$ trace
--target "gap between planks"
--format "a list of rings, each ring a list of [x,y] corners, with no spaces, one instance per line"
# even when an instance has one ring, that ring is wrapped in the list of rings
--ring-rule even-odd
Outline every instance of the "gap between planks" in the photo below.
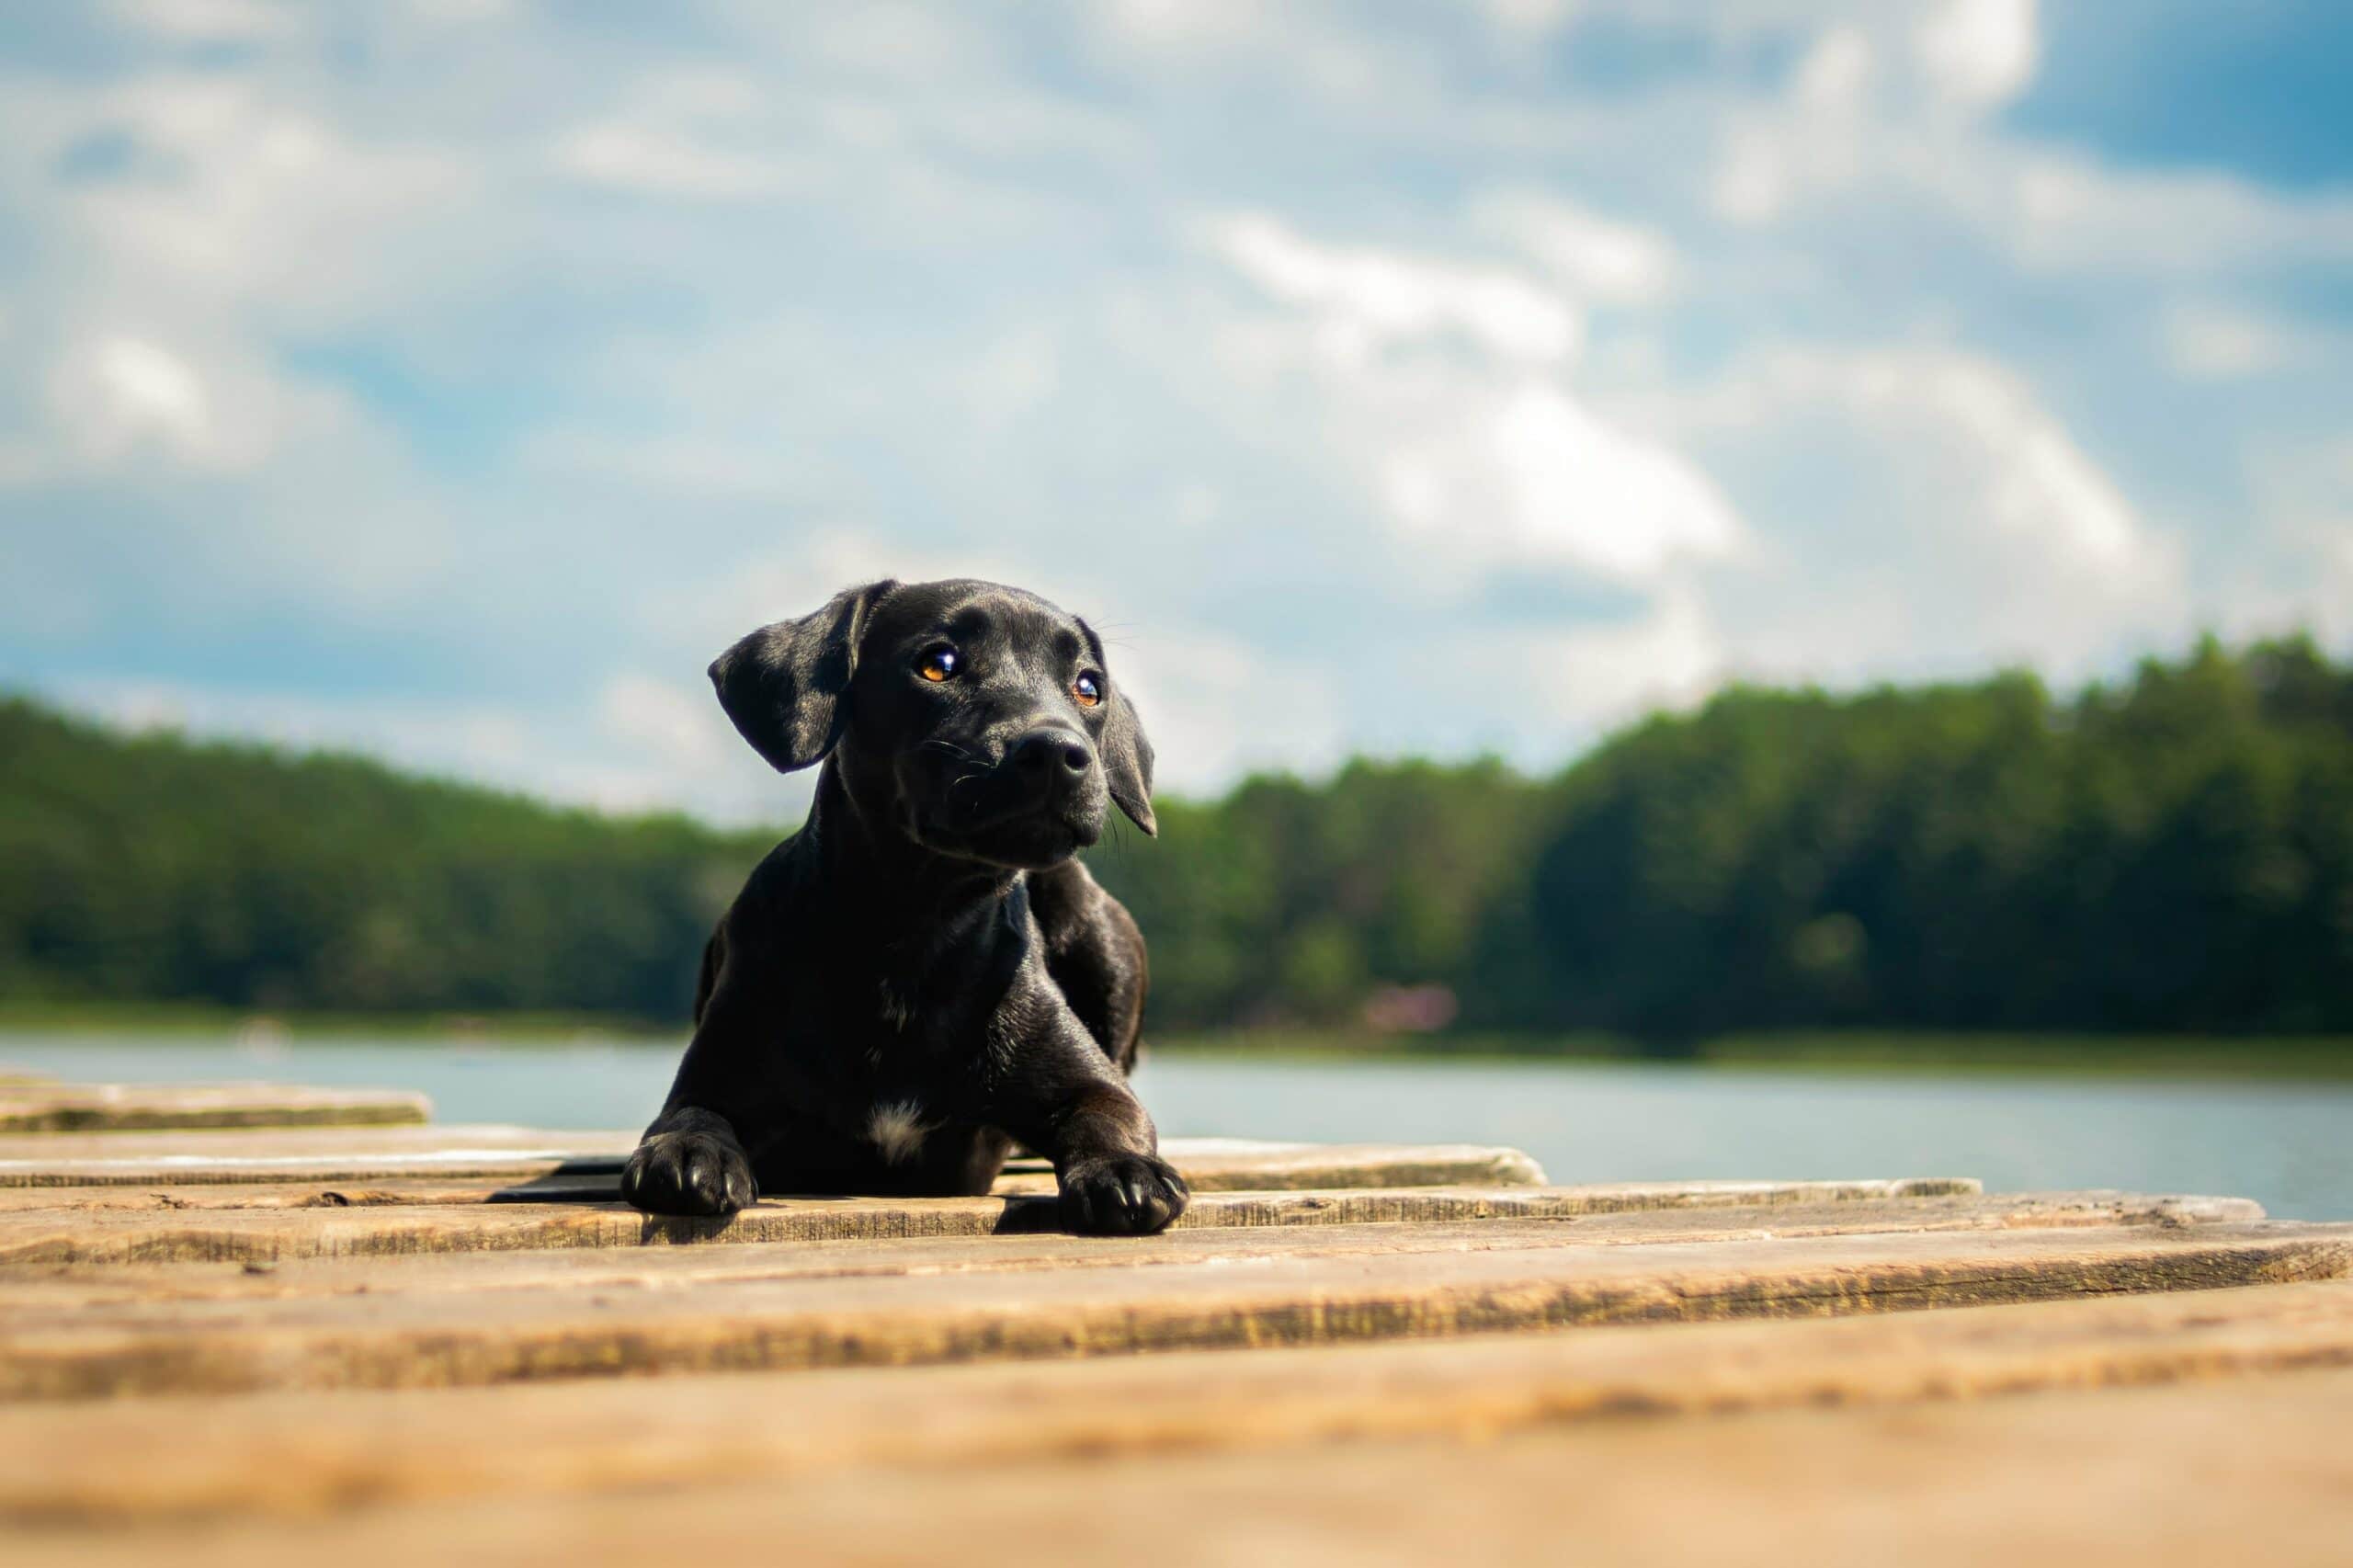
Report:
[[[2353,1267],[2353,1225],[2217,1224],[2201,1227],[1976,1231],[1496,1250],[1515,1227],[1559,1235],[1548,1222],[1502,1221],[1483,1228],[1488,1250],[1437,1250],[1422,1227],[1386,1227],[1397,1246],[1365,1256],[1212,1257],[1160,1267],[697,1281],[692,1290],[631,1285],[254,1299],[84,1301],[63,1281],[47,1310],[29,1301],[37,1287],[17,1288],[0,1335],[0,1398],[39,1400],[282,1388],[461,1386],[551,1378],[1091,1357],[1222,1347],[1257,1348],[1647,1322],[1805,1317],[2343,1278]]]
[[[493,1124],[333,1129],[188,1130],[163,1132],[0,1134],[0,1187],[183,1186],[231,1183],[348,1182],[435,1178],[570,1179],[578,1186],[614,1181],[639,1137],[629,1131],[566,1131]],[[1162,1150],[1198,1190],[1543,1184],[1543,1172],[1529,1155],[1515,1149],[1477,1145],[1321,1145],[1213,1138],[1165,1140]],[[1013,1179],[1051,1179],[1024,1168]]]
[[[477,1390],[267,1393],[236,1400],[164,1398],[20,1410],[0,1425],[0,1522],[62,1527],[165,1523],[242,1514],[321,1516],[371,1503],[700,1484],[721,1475],[787,1481],[876,1467],[921,1477],[1084,1457],[1100,1460],[1195,1451],[1260,1451],[1347,1439],[1426,1436],[1466,1437],[1630,1416],[1687,1416],[1790,1407],[1900,1405],[2086,1387],[2214,1380],[2353,1364],[2353,1282],[2337,1281],[1787,1324],[1726,1324],[1602,1329],[1570,1335],[1254,1353],[1222,1352],[1107,1363],[997,1365],[565,1383]]]
[[[373,1194],[300,1189],[306,1197],[277,1206],[207,1210],[67,1207],[0,1212],[0,1265],[195,1261],[258,1262],[443,1253],[958,1237],[1059,1233],[1063,1222],[1057,1200],[1043,1195],[961,1199],[771,1199],[726,1220],[647,1216],[622,1205],[372,1202]],[[1873,1223],[1913,1216],[1924,1223],[2191,1223],[2262,1219],[2261,1207],[2242,1199],[2092,1192],[1982,1197],[1947,1194],[1957,1182],[1725,1183],[1558,1188],[1462,1187],[1206,1193],[1198,1196],[1176,1229],[1191,1230],[1581,1218],[1606,1214],[1837,1206],[1885,1211]]]
[[[617,1178],[603,1175],[557,1175],[513,1182],[491,1178],[405,1178],[216,1183],[0,1187],[0,1214],[170,1210],[467,1205],[483,1203],[586,1204],[619,1202]],[[1984,1187],[1975,1178],[1937,1176],[1840,1180],[1703,1180],[1598,1183],[1545,1187],[1556,1201],[1575,1200],[1587,1211],[1833,1200],[1872,1200],[1977,1195]],[[1017,1171],[1001,1177],[991,1198],[1045,1197],[1055,1191],[1051,1174]],[[1204,1174],[1233,1183],[1203,1187],[1204,1193],[1313,1194],[1320,1190],[1286,1181],[1258,1188],[1237,1184],[1251,1172],[1234,1167]],[[1452,1181],[1417,1185],[1390,1182],[1342,1189],[1371,1193],[1485,1187],[1493,1184]],[[770,1194],[755,1214],[781,1203],[852,1200],[835,1197],[805,1199]],[[979,1199],[893,1199],[865,1198],[853,1200],[871,1203],[972,1203]],[[1508,1183],[1513,1190],[1529,1190],[1531,1184]]]
[[[1233,1267],[1275,1257],[1379,1257],[1401,1254],[1790,1238],[1816,1235],[2239,1222],[2262,1217],[2253,1203],[2095,1193],[1599,1210],[1525,1211],[1521,1189],[1506,1189],[1498,1204],[1494,1194],[1431,1192],[1441,1206],[1402,1222],[1391,1204],[1360,1204],[1365,1194],[1215,1195],[1202,1200],[1202,1222],[1150,1238],[1075,1237],[1049,1230],[1006,1235],[815,1236],[680,1246],[479,1245],[335,1255],[308,1244],[274,1258],[40,1260],[0,1267],[0,1306],[292,1297],[552,1288],[680,1288],[690,1284],[765,1279],[886,1277],[1084,1267],[1138,1268],[1210,1262]]]

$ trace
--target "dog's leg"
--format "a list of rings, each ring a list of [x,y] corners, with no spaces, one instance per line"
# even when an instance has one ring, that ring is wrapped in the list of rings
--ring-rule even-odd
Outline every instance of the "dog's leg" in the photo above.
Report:
[[[1052,1161],[1057,1173],[1064,1226],[1076,1233],[1143,1234],[1163,1230],[1185,1210],[1190,1193],[1181,1176],[1158,1155],[1156,1132],[1148,1114],[1093,1038],[1064,1006],[1045,1039],[1034,1040],[1019,1054],[996,1085],[991,1120]]]
[[[669,1110],[654,1124],[624,1168],[620,1187],[623,1199],[644,1212],[677,1215],[725,1215],[752,1204],[757,1192],[752,1166],[730,1121],[711,1111],[689,1106]]]
[[[774,1118],[773,1059],[760,1050],[772,1037],[747,1021],[774,1014],[776,998],[746,987],[728,960],[731,945],[723,921],[706,949],[697,1003],[695,1029],[660,1114],[650,1126],[623,1170],[620,1191],[624,1199],[645,1212],[689,1216],[729,1215],[756,1202],[759,1187],[745,1145],[757,1149],[768,1139]]]

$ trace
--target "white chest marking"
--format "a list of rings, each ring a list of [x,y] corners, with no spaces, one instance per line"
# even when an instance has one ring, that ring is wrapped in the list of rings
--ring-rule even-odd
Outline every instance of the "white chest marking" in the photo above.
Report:
[[[871,1112],[867,1133],[889,1164],[897,1165],[912,1159],[919,1151],[930,1128],[923,1121],[923,1106],[912,1099],[881,1104]]]

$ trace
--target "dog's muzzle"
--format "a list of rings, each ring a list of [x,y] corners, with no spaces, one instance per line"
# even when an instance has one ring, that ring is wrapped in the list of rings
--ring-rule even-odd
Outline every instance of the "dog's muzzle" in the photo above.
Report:
[[[1097,765],[1092,746],[1077,732],[1059,726],[1047,726],[1029,731],[1008,744],[1002,767],[1013,775],[1031,806],[1051,809],[1072,801],[1092,782]]]

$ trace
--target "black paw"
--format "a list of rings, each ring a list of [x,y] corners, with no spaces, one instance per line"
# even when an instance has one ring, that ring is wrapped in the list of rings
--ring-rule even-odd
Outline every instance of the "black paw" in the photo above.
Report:
[[[1174,1167],[1152,1155],[1116,1155],[1076,1165],[1061,1180],[1061,1210],[1065,1228],[1074,1233],[1110,1234],[1148,1234],[1164,1229],[1185,1210],[1190,1189]]]
[[[703,1131],[657,1133],[642,1143],[626,1165],[620,1182],[620,1196],[642,1211],[668,1215],[699,1216],[731,1214],[755,1202],[757,1187],[746,1156],[732,1141]]]

